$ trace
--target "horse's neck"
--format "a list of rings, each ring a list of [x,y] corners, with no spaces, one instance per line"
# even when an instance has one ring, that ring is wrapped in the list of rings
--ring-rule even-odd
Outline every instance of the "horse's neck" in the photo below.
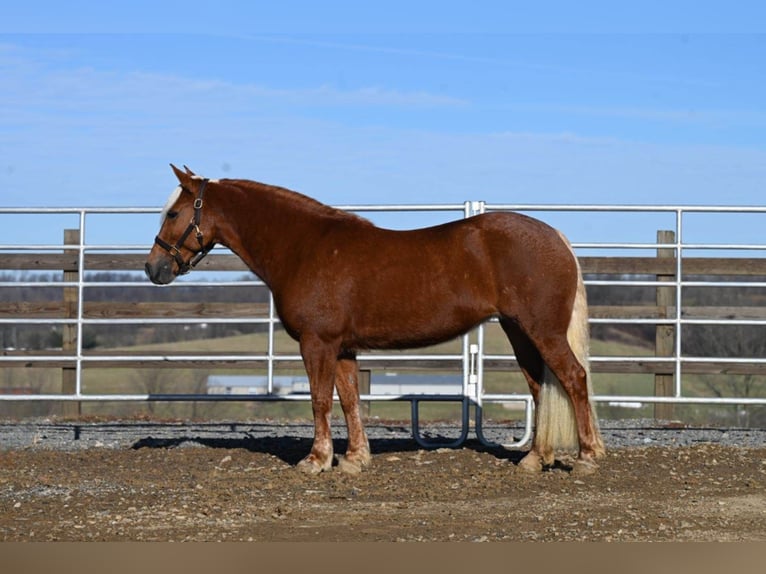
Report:
[[[284,260],[300,245],[311,239],[306,236],[307,230],[315,228],[320,217],[309,209],[305,209],[299,204],[294,206],[286,197],[278,197],[266,190],[247,189],[240,191],[229,198],[230,203],[224,216],[226,223],[221,241],[243,260],[243,262],[273,290],[280,282],[280,272],[288,268],[288,262]]]

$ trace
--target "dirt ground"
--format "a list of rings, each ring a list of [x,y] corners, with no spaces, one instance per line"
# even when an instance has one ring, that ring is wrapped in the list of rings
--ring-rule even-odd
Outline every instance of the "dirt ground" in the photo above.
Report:
[[[302,475],[293,466],[309,449],[309,439],[277,438],[256,443],[222,443],[188,447],[149,441],[126,448],[92,448],[68,451],[31,448],[0,450],[0,541],[506,541],[766,541],[766,448],[747,448],[707,444],[673,447],[633,447],[612,449],[596,474],[582,477],[570,473],[565,460],[552,470],[531,476],[515,469],[523,452],[489,449],[470,443],[459,449],[420,450],[412,441],[372,441],[373,465],[359,476],[348,476],[336,470],[316,476]]]

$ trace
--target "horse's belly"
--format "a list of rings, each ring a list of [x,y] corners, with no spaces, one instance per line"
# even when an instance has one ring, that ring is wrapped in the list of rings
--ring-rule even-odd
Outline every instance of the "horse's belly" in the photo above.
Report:
[[[463,334],[492,315],[492,310],[488,308],[460,307],[452,305],[436,306],[426,304],[421,306],[401,305],[403,306],[361,310],[350,320],[353,327],[350,333],[353,345],[360,348],[379,349],[394,349],[423,347],[448,341]]]

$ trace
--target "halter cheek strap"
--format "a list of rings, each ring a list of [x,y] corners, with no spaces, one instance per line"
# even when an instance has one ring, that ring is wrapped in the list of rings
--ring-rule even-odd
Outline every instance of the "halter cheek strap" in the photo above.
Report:
[[[209,179],[203,179],[200,185],[197,197],[194,202],[194,211],[192,219],[184,232],[174,245],[168,243],[158,236],[155,237],[155,243],[167,251],[173,257],[179,267],[178,275],[188,274],[192,269],[196,267],[200,262],[215,245],[211,240],[207,245],[204,243],[203,234],[199,227],[204,192]],[[193,231],[201,249],[187,262],[183,260],[180,251],[186,240]]]

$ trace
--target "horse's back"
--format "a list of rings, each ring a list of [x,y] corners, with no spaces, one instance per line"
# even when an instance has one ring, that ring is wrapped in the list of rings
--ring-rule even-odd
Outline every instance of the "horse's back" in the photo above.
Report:
[[[570,247],[559,231],[542,221],[516,212],[491,212],[433,227],[405,232],[392,242],[381,240],[376,245],[388,245],[397,258],[411,258],[422,263],[423,272],[428,273],[437,268],[454,276],[501,285],[528,281],[541,273],[553,279],[573,276],[576,271],[576,264]]]
[[[513,286],[534,288],[536,279],[558,281],[575,278],[576,266],[571,250],[556,230],[542,221],[515,212],[493,212],[431,227],[403,231],[389,230],[367,225],[357,225],[348,222],[309,242],[304,263],[295,272],[305,279],[303,289],[310,283],[320,290],[331,284],[336,296],[359,300],[359,305],[369,305],[378,300],[400,299],[396,303],[408,308],[408,301],[421,302],[423,293],[437,306],[447,299],[474,299],[481,308],[493,303]]]

